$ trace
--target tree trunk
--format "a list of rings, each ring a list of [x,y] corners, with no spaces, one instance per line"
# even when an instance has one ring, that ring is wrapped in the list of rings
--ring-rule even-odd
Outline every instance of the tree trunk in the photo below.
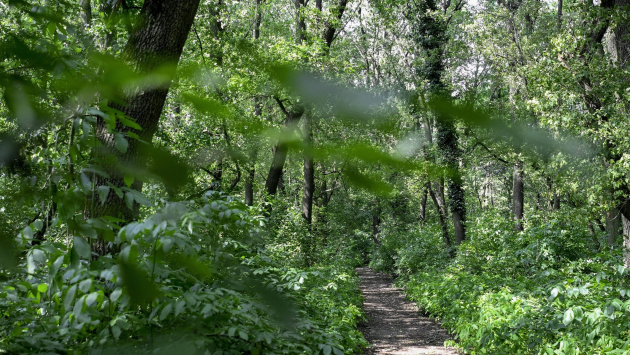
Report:
[[[253,206],[254,196],[253,186],[255,177],[255,168],[253,167],[249,169],[249,171],[245,185],[245,204],[248,206]]]
[[[608,246],[613,246],[618,238],[619,237],[622,223],[621,219],[621,215],[619,209],[615,207],[611,207],[606,213],[606,230],[608,235],[607,238],[607,242]]]
[[[448,183],[448,205],[452,215],[452,219],[455,233],[455,243],[458,244],[465,240],[465,228],[464,223],[466,216],[466,210],[463,186],[463,180],[459,169],[460,151],[458,143],[458,136],[455,130],[454,124],[447,118],[441,118],[436,125],[437,131],[437,144],[438,148],[442,154],[443,159],[450,171],[447,179]]]
[[[424,222],[426,219],[426,206],[428,194],[428,186],[425,186],[423,190],[423,195],[421,200],[420,209],[420,221]]]
[[[553,199],[553,210],[559,210],[560,208],[560,198],[559,194],[555,193],[554,192]]]
[[[313,199],[315,187],[314,176],[314,169],[313,158],[309,156],[310,152],[306,152],[306,155],[304,159],[304,185],[302,203],[302,216],[309,226],[312,222],[312,217]],[[303,124],[304,142],[306,147],[310,147],[312,144],[312,125],[310,117],[307,114],[304,118]]]
[[[626,216],[622,214],[623,227],[624,245],[624,263],[626,267],[630,267],[630,221]]]
[[[429,184],[428,190],[431,197],[436,207],[438,214],[440,226],[442,227],[443,239],[447,248],[451,248],[451,244],[448,227],[446,220],[445,214],[438,202],[437,196]]]
[[[522,223],[524,212],[524,178],[523,163],[518,160],[514,167],[513,180],[513,211],[516,224],[516,229],[522,231],[523,227]]]
[[[379,244],[379,242],[377,236],[379,232],[379,228],[381,220],[379,214],[378,216],[378,211],[373,214],[372,219],[372,237],[375,244]]]
[[[448,88],[444,81],[445,64],[444,57],[444,47],[448,41],[447,24],[443,18],[434,14],[439,11],[436,0],[426,0],[415,4],[417,8],[410,11],[407,16],[412,18],[412,34],[415,38],[417,45],[425,51],[426,57],[423,65],[415,69],[418,75],[428,82],[428,87],[430,94],[436,97],[451,97]],[[465,198],[463,187],[463,181],[459,167],[461,152],[459,148],[459,140],[455,126],[451,117],[437,114],[435,126],[437,133],[437,146],[443,161],[449,170],[447,176],[449,204],[455,231],[455,242],[460,243],[465,240],[466,233],[465,228],[466,213]]]
[[[275,195],[277,191],[282,178],[284,166],[288,152],[288,146],[284,141],[283,137],[280,137],[278,142],[274,148],[274,156],[266,181],[265,188],[268,195]],[[302,106],[298,105],[294,111],[288,111],[280,99],[276,98],[275,99],[286,117],[284,130],[283,134],[291,134],[300,120],[304,113],[304,109]]]
[[[304,14],[302,14],[302,10],[305,6],[305,0],[293,0],[295,7],[295,21],[296,31],[295,36],[297,44],[303,44],[306,39],[306,24]]]
[[[329,50],[335,37],[334,36],[338,26],[334,23],[328,22],[325,25],[324,31],[322,35],[326,45],[326,49]],[[348,0],[338,0],[337,4],[331,11],[336,20],[339,21],[341,20],[347,5]]]
[[[254,25],[253,32],[253,37],[255,40],[260,38],[260,29],[262,18],[262,12],[260,8],[261,5],[263,0],[256,0],[256,12]]]
[[[124,58],[139,74],[148,74],[166,64],[173,64],[172,70],[168,73],[170,77],[174,76],[175,70],[194,19],[199,4],[198,0],[181,1],[145,0],[141,12],[141,20],[130,36],[124,52]],[[103,145],[96,151],[102,156],[116,157],[117,164],[105,164],[105,169],[111,177],[105,178],[97,174],[94,184],[96,189],[102,186],[107,188],[109,184],[121,188],[125,186],[124,175],[119,166],[144,168],[146,162],[139,152],[143,144],[134,139],[127,139],[128,145],[123,152],[116,148],[128,132],[137,135],[142,141],[150,143],[158,126],[159,120],[171,82],[168,80],[160,85],[142,90],[120,93],[118,102],[109,105],[142,126],[142,130],[136,130],[122,125],[118,119],[115,131],[109,132],[103,119],[98,119],[96,135]],[[88,213],[93,217],[109,216],[120,217],[128,221],[134,218],[138,208],[137,203],[133,203],[134,209],[127,209],[124,198],[118,198],[115,193],[111,192],[107,195],[105,203],[93,203],[94,208]],[[142,182],[138,176],[130,187],[138,191],[142,190]]]
[[[85,26],[90,24],[92,20],[91,1],[92,0],[80,0],[81,14],[81,18],[82,22]]]

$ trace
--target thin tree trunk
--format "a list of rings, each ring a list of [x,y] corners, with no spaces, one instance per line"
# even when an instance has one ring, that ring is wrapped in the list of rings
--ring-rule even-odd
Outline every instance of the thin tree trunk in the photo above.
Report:
[[[295,7],[295,21],[296,31],[295,36],[297,44],[303,44],[306,39],[306,24],[304,14],[302,14],[302,10],[305,6],[305,0],[293,0]]]
[[[254,27],[253,32],[253,38],[256,40],[260,38],[260,28],[262,20],[262,12],[260,8],[261,5],[263,0],[256,0],[256,11]]]
[[[423,193],[420,206],[420,221],[424,222],[425,220],[426,222],[426,206],[428,195],[428,191],[429,187],[425,186],[423,190]]]
[[[380,217],[378,214],[379,210],[373,214],[372,219],[372,237],[375,244],[380,244],[378,239],[377,237],[379,232],[379,228],[381,221]]]
[[[312,223],[312,213],[314,192],[315,188],[314,175],[314,168],[313,159],[309,154],[311,153],[307,151],[304,161],[304,185],[302,203],[302,216],[309,225]],[[303,122],[304,142],[306,147],[310,147],[312,144],[312,125],[310,117],[306,115]]]
[[[248,206],[253,206],[254,196],[254,192],[253,187],[255,176],[255,168],[253,167],[248,170],[249,171],[245,185],[245,204]]]
[[[624,263],[626,267],[630,267],[630,221],[626,216],[622,214],[622,218],[624,242]]]
[[[513,211],[517,230],[523,230],[522,222],[524,213],[524,174],[522,162],[518,160],[514,167],[513,180]]]
[[[440,226],[442,227],[443,239],[447,248],[451,248],[451,242],[449,234],[448,227],[446,220],[445,214],[440,206],[436,195],[429,184],[428,191],[436,207],[438,214]]]
[[[560,31],[562,27],[563,6],[563,0],[558,0],[557,11],[557,27],[558,31]]]

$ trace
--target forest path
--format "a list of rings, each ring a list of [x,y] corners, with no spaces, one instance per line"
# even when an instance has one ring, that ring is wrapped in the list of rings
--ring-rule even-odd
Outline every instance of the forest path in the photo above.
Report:
[[[408,355],[452,355],[459,354],[456,349],[443,347],[444,341],[450,338],[449,333],[434,320],[420,314],[415,304],[405,299],[400,289],[395,288],[391,279],[388,275],[375,272],[371,269],[366,267],[356,268],[362,283],[360,287],[365,299],[364,306],[368,318],[368,322],[359,327],[371,346],[365,351],[365,355],[387,354]]]

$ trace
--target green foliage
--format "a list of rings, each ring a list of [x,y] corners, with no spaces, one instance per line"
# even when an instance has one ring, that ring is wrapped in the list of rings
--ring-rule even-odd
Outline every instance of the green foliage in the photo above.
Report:
[[[619,263],[620,255],[607,253],[597,254],[595,249],[588,250],[590,238],[577,223],[570,222],[561,212],[551,222],[538,224],[530,222],[523,232],[514,232],[509,221],[501,218],[493,211],[489,211],[470,225],[470,239],[460,246],[455,259],[432,264],[425,263],[431,258],[423,258],[419,268],[410,270],[409,276],[398,280],[406,288],[408,297],[417,302],[423,310],[437,317],[457,335],[457,344],[471,354],[620,354],[630,352],[627,337],[630,331],[628,325],[630,320],[627,269]],[[434,241],[435,249],[440,241]]]
[[[228,353],[350,353],[365,343],[355,325],[362,316],[355,275],[347,270],[331,267],[304,270],[282,267],[272,261],[260,243],[263,221],[255,212],[233,198],[214,193],[208,194],[207,201],[202,207],[181,203],[171,203],[143,221],[131,223],[120,229],[114,242],[119,254],[102,256],[94,260],[90,245],[98,242],[77,234],[71,244],[47,242],[28,250],[27,265],[9,280],[2,283],[0,297],[2,349],[10,353],[33,353],[50,352],[83,353],[91,351],[148,351],[167,348],[168,339],[177,339],[194,353],[224,351]]]

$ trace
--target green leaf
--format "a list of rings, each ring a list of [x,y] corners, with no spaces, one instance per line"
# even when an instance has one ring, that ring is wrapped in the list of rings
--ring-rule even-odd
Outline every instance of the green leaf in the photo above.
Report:
[[[97,300],[98,294],[97,292],[92,292],[87,296],[85,300],[85,304],[88,306],[90,306]]]
[[[102,206],[106,201],[110,191],[110,187],[106,186],[99,186],[98,189],[98,195]]]
[[[181,300],[177,302],[175,309],[175,316],[177,316],[183,312],[184,308],[186,303],[185,300]]]
[[[228,332],[228,336],[233,337],[235,334],[237,329],[234,327],[230,327],[232,328],[229,328]]]
[[[39,293],[45,293],[48,289],[48,285],[43,283],[39,283],[41,284],[38,284],[37,289]]]
[[[132,175],[126,174],[124,176],[124,182],[127,187],[131,187],[135,179],[136,178]]]
[[[559,292],[558,288],[553,288],[551,292],[551,295],[548,300],[551,301],[552,301],[557,297]]]
[[[122,124],[127,127],[133,128],[137,130],[142,130],[142,127],[133,120],[124,116],[125,115],[117,115],[117,117]]]
[[[22,233],[23,239],[24,237],[27,241],[31,241],[33,238],[33,231],[31,227],[29,226],[28,226],[23,229]]]
[[[91,257],[91,247],[89,243],[83,238],[78,236],[75,236],[73,240],[74,240],[73,247],[79,256],[86,259],[90,259]]]
[[[126,139],[121,133],[117,133],[114,138],[115,142],[115,148],[121,152],[125,154],[128,148],[128,142]]]
[[[109,298],[112,302],[116,302],[120,297],[122,293],[122,289],[120,288],[118,288],[111,293]]]
[[[243,330],[239,330],[239,337],[242,339],[247,341],[249,338],[248,339],[248,334]]]
[[[79,283],[79,290],[83,292],[83,293],[87,293],[89,290],[92,284],[92,279],[85,279]]]
[[[143,305],[150,303],[160,294],[159,290],[155,283],[150,279],[146,272],[134,263],[121,261],[119,264],[121,271],[122,280],[125,292],[129,295],[132,304]]]
[[[173,307],[172,303],[168,303],[162,310],[159,318],[160,320],[164,320],[171,312]]]
[[[49,270],[49,276],[54,277],[57,273],[63,263],[64,257],[63,255],[57,258],[52,265]]]
[[[65,297],[64,298],[64,308],[67,312],[69,310],[71,306],[75,296],[77,287],[76,285],[72,285],[68,290]]]
[[[563,319],[563,323],[566,325],[569,325],[574,319],[574,313],[572,309],[567,309],[569,310],[565,311]]]
[[[92,184],[88,176],[83,172],[80,175],[81,186],[83,190],[83,192],[87,194],[88,193],[90,192],[92,188]]]
[[[114,338],[118,340],[120,337],[122,331],[121,330],[119,326],[115,325],[111,327],[112,334],[114,337]]]

